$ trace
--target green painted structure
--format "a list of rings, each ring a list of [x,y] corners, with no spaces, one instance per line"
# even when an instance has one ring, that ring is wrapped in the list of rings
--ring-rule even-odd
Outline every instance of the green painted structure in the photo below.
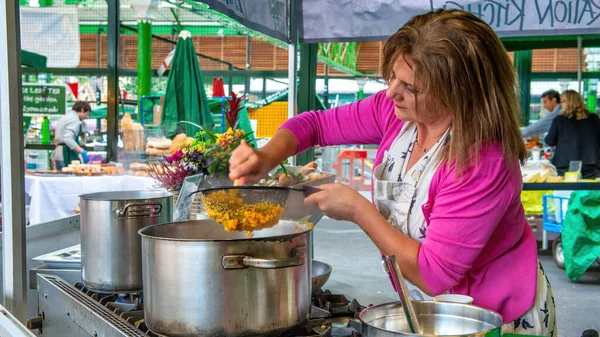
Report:
[[[525,126],[529,124],[529,114],[531,99],[531,94],[530,90],[531,86],[531,77],[532,55],[532,50],[524,50],[522,51],[515,51],[514,56],[514,63],[517,72],[520,96],[519,101],[521,109],[521,124]]]
[[[151,94],[152,66],[152,23],[148,21],[145,22],[141,21],[138,24],[138,98],[140,99]]]

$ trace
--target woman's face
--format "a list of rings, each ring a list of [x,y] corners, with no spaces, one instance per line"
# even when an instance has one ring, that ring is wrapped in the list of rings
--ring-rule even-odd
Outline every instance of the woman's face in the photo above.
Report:
[[[446,111],[433,101],[428,94],[419,93],[415,86],[415,74],[407,60],[401,55],[396,61],[393,66],[393,73],[386,94],[388,98],[393,100],[395,114],[400,120],[418,122],[427,124],[435,122],[448,115]],[[416,98],[418,94],[419,111],[417,110]]]
[[[561,96],[560,105],[561,105],[561,109],[564,110],[567,108],[567,101],[565,96]]]
[[[417,121],[416,104],[416,94],[414,86],[414,81],[415,75],[409,64],[404,59],[404,57],[400,56],[393,65],[393,72],[386,95],[389,99],[393,100],[395,114],[399,119],[407,121]]]

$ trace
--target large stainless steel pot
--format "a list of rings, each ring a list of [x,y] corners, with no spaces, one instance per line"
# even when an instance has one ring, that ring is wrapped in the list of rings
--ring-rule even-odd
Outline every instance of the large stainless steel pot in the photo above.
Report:
[[[142,237],[145,324],[156,334],[172,336],[260,336],[278,335],[307,321],[310,309],[311,261],[308,249],[309,231],[298,231],[298,223],[282,221],[273,228],[257,231],[253,238],[247,238],[243,232],[226,232],[222,226],[210,219],[166,224],[149,227],[139,230]]]
[[[389,303],[371,307],[364,309],[359,315],[360,323],[356,327],[363,336],[369,337],[429,336],[482,337],[501,337],[503,318],[495,312],[472,305],[446,302],[424,301],[412,301],[423,333],[418,335],[410,333],[406,318],[400,302]],[[356,321],[350,324],[356,325]]]
[[[97,292],[123,293],[140,292],[143,286],[142,277],[141,239],[137,232],[144,227],[172,221],[172,195],[166,192],[154,191],[122,191],[85,194],[80,196],[81,216],[81,258],[82,280],[86,287]]]

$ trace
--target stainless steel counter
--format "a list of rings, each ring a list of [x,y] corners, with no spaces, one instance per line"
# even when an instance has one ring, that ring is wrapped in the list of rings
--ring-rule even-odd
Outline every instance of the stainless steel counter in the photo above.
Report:
[[[69,247],[80,243],[80,228],[79,215],[73,216],[54,221],[28,226],[26,227],[27,243],[26,249],[27,259],[27,270],[31,270],[44,264],[34,260],[35,257]],[[29,318],[37,314],[37,308],[38,304],[37,297],[37,291],[33,288],[28,291],[28,305],[27,314]],[[0,302],[2,299],[2,278],[0,278]],[[0,233],[0,251],[2,248],[2,241],[1,239],[2,233]],[[2,260],[0,260],[0,272],[2,265]],[[27,280],[29,285],[31,280]]]

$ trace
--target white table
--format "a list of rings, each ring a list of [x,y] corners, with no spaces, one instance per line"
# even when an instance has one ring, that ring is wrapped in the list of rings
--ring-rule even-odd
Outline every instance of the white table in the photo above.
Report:
[[[157,184],[154,179],[147,177],[138,177],[125,175],[116,176],[80,177],[74,176],[56,177],[25,175],[25,192],[31,199],[29,210],[29,224],[35,224],[42,223],[63,218],[75,214],[75,209],[78,205],[79,199],[79,195],[89,193],[116,191],[147,190],[157,190]]]

